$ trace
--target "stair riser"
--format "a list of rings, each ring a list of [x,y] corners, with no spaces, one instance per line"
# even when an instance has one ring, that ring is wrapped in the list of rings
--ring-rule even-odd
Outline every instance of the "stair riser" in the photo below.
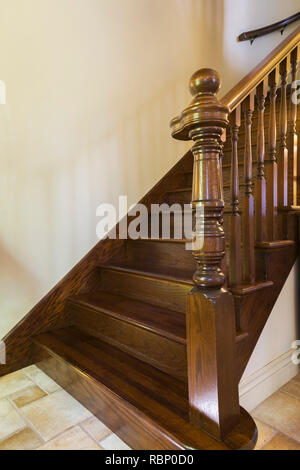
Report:
[[[192,285],[168,281],[132,274],[125,272],[120,272],[108,269],[101,268],[100,272],[101,276],[101,288],[106,291],[111,293],[124,295],[145,301],[155,305],[160,305],[165,307],[185,314],[186,310],[186,299],[188,294],[192,288]]]
[[[170,205],[177,204],[189,204],[191,203],[192,195],[192,187],[190,190],[184,191],[175,191],[166,195],[165,202]]]
[[[136,409],[117,396],[102,384],[97,383],[88,376],[57,357],[48,356],[50,357],[37,364],[39,368],[49,376],[84,406],[94,415],[100,419],[108,428],[122,439],[127,445],[136,450],[183,450],[184,448],[180,443],[168,437],[152,420],[148,419]]]
[[[127,251],[128,261],[133,263],[142,269],[151,271],[151,268],[155,268],[155,270],[160,270],[165,271],[167,266],[170,275],[173,275],[180,271],[190,273],[189,277],[191,280],[196,267],[196,265],[191,250],[186,249],[185,243],[181,243],[161,241],[147,241],[137,240],[139,241],[127,240]]]
[[[177,378],[185,381],[187,377],[186,350],[185,345],[164,337],[152,331],[120,320],[112,317],[104,313],[96,312],[82,306],[68,303],[68,311],[73,325],[90,335],[96,337],[153,366]]]
[[[193,179],[193,172],[189,172],[191,173],[185,173],[184,178],[184,185],[182,186],[187,187],[192,187]]]

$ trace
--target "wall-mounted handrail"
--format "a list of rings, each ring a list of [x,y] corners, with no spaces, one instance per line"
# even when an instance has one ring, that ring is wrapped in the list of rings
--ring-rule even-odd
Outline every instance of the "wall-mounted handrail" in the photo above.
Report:
[[[300,25],[283,41],[264,59],[248,74],[235,86],[221,99],[222,104],[229,107],[230,111],[234,110],[259,84],[266,77],[274,70],[279,63],[283,61],[292,50],[297,46],[300,41]]]
[[[300,12],[297,13],[283,20],[279,21],[275,23],[258,29],[249,31],[243,33],[238,36],[238,41],[246,41],[250,39],[251,43],[257,38],[271,33],[277,30],[281,30],[282,33],[285,28],[285,27],[294,22],[300,19]]]

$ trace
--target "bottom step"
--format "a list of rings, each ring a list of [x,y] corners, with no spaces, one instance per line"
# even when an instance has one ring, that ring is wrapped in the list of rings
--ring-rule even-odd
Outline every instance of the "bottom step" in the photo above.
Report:
[[[186,384],[111,346],[70,327],[69,328],[42,334],[34,339],[35,344],[48,353],[49,357],[37,365],[87,408],[133,449],[157,450],[168,449],[193,449],[206,450],[251,449],[255,446],[257,435],[255,423],[247,412],[241,408],[241,423],[224,442],[220,442],[190,424],[188,420],[188,394]]]

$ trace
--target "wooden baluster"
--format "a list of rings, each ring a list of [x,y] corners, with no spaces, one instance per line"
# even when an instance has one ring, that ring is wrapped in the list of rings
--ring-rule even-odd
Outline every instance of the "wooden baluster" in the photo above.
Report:
[[[288,206],[297,206],[297,184],[298,166],[300,162],[297,162],[298,146],[297,123],[297,104],[293,97],[293,93],[296,88],[296,83],[298,62],[299,54],[299,46],[292,51],[290,58],[291,60],[290,64],[291,66],[291,84],[290,107],[290,114],[289,118],[288,131],[287,144],[289,156],[288,163],[288,176],[289,180],[288,187]]]
[[[256,242],[262,242],[266,241],[266,190],[265,167],[265,136],[264,123],[265,101],[267,93],[267,80],[264,80],[257,88],[256,97],[257,95],[258,111],[258,119],[257,142],[257,173],[255,197],[255,212]]]
[[[238,150],[238,137],[241,120],[241,108],[239,105],[230,115],[232,149],[231,170],[231,189],[232,211],[230,215],[230,272],[229,274],[230,278],[230,285],[240,285],[242,282],[242,269],[241,246],[241,217],[239,211],[239,173]]]
[[[220,156],[220,177],[221,185],[223,185],[224,184],[223,179],[223,159],[224,155],[223,153],[224,149],[224,145],[227,139],[227,132],[226,127],[223,131],[221,138],[222,146],[221,145]],[[224,223],[223,212],[222,210],[221,220],[220,218],[220,224],[223,226]]]
[[[277,176],[278,173],[276,155],[276,102],[277,94],[278,72],[278,67],[275,70],[271,72],[268,78],[268,82],[270,91],[270,118],[269,125],[268,148],[268,156],[265,162],[267,189],[267,235],[268,241],[273,241],[278,239],[278,221]]]
[[[228,124],[228,108],[220,104],[216,96],[220,86],[219,74],[211,69],[202,69],[194,74],[190,83],[190,89],[194,98],[191,104],[182,115],[171,122],[173,137],[182,140],[194,140],[195,144],[193,148],[194,160],[194,169],[192,205],[196,220],[193,254],[197,263],[197,269],[193,278],[196,287],[190,292],[187,302],[187,346],[190,419],[192,423],[219,439],[223,439],[239,421],[239,405],[235,342],[235,311],[233,297],[224,287],[225,277],[220,267],[225,251],[225,239],[223,227],[221,223],[224,205],[220,167],[220,153],[222,149],[221,135]]]
[[[288,205],[288,160],[287,137],[287,86],[288,62],[285,58],[281,63],[279,68],[280,72],[281,84],[280,117],[280,140],[278,148],[277,156],[278,166],[278,206],[283,207]],[[282,222],[280,226],[282,230]],[[280,235],[282,236],[282,232]]]
[[[255,281],[255,265],[254,242],[254,200],[252,188],[252,141],[251,137],[252,119],[254,108],[254,91],[249,96],[243,103],[245,124],[245,141],[244,164],[245,188],[245,193],[243,203],[243,279],[246,284],[253,284]]]
[[[221,137],[222,145],[220,153],[220,177],[221,185],[225,184],[224,183],[223,176],[223,170],[224,144],[226,143],[227,137],[227,129],[225,128]],[[226,251],[225,254],[221,261],[220,267],[225,276],[225,287],[227,284],[227,280],[229,275],[227,262],[226,255]],[[222,210],[222,215],[220,219],[220,224],[223,228],[224,224],[224,215]]]

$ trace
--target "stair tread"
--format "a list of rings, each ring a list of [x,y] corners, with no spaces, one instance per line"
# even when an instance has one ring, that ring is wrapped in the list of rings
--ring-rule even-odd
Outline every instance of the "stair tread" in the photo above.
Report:
[[[80,294],[69,299],[70,301],[84,306],[90,309],[108,314],[123,321],[148,329],[155,331],[156,333],[180,343],[185,344],[186,340],[186,333],[185,316],[181,313],[172,310],[157,306],[121,295],[101,291],[84,294]]]
[[[79,294],[68,299],[70,302],[78,304],[93,310],[108,314],[123,321],[139,326],[143,328],[150,329],[163,336],[171,339],[182,344],[186,344],[186,321],[185,316],[182,312],[178,312],[173,310],[117,294],[113,294],[103,291],[99,291],[83,294]],[[236,331],[236,342],[242,341],[248,337],[247,332]]]
[[[161,427],[163,431],[179,442],[184,443],[185,448],[208,449],[226,449],[225,445],[216,441],[207,434],[193,427],[188,421],[188,394],[187,385],[174,378],[99,340],[84,334],[74,328],[70,327],[39,335],[35,338],[34,342],[79,371],[84,377],[97,383],[101,388],[111,392],[131,410],[135,410],[146,419]]]
[[[141,276],[146,277],[153,278],[161,280],[170,282],[186,284],[193,285],[192,277],[193,273],[184,270],[176,271],[176,275],[173,275],[168,272],[161,269],[157,270],[154,266],[149,269],[144,269],[139,266],[135,266],[132,264],[119,263],[121,264],[99,264],[98,267],[100,268],[118,271],[124,272]]]

